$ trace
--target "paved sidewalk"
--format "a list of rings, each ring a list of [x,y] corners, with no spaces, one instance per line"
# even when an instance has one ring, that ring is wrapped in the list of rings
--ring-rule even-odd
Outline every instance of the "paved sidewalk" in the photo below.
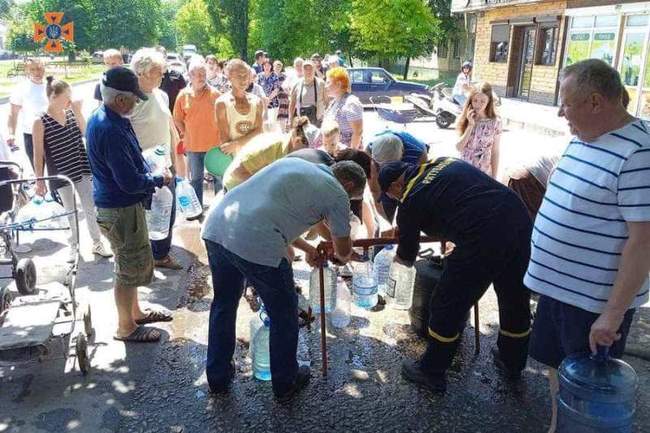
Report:
[[[512,98],[501,98],[501,106],[497,107],[498,114],[502,117],[505,127],[524,129],[530,133],[540,134],[550,136],[559,136],[569,134],[569,130],[565,119],[558,116],[558,107],[531,103]]]

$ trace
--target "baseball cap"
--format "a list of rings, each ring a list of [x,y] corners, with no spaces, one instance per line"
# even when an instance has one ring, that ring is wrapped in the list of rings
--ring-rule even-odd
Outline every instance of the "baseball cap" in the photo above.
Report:
[[[400,138],[396,135],[392,133],[385,133],[375,137],[371,144],[371,150],[373,159],[381,164],[401,160],[403,155],[404,147]]]
[[[393,182],[399,178],[404,172],[413,166],[410,164],[399,161],[395,161],[382,165],[379,172],[378,179],[379,184],[382,192],[387,192]]]
[[[107,87],[120,91],[130,92],[134,94],[142,100],[146,100],[149,98],[139,89],[138,79],[134,72],[127,68],[120,66],[111,69],[105,72],[102,79],[102,84]]]

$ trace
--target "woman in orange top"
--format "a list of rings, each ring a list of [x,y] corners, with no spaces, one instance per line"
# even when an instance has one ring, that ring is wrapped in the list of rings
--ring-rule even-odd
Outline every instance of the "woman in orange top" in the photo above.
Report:
[[[173,116],[176,125],[184,142],[185,149],[188,160],[190,175],[190,181],[202,205],[203,201],[204,158],[207,151],[220,144],[220,135],[216,119],[214,115],[214,104],[221,94],[207,84],[207,71],[205,62],[200,58],[191,61],[189,69],[190,84],[179,93],[175,103]],[[220,189],[221,185],[217,185],[216,190]]]

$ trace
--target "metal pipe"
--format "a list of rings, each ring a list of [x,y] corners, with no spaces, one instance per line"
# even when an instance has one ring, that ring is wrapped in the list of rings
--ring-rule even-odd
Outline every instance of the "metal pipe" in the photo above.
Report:
[[[321,343],[322,365],[322,373],[323,377],[327,377],[328,364],[327,355],[326,330],[325,300],[324,281],[324,260],[319,260],[319,272],[320,294],[320,311],[321,333]]]

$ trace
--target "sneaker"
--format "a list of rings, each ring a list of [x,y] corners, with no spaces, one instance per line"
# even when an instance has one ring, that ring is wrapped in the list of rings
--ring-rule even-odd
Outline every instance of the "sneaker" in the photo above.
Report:
[[[105,247],[101,241],[100,241],[93,244],[92,252],[93,254],[98,255],[105,258],[109,258],[113,256],[113,254],[109,251],[107,251]]]
[[[209,383],[208,387],[211,393],[217,394],[226,393],[229,389],[230,385],[235,374],[235,363],[231,360],[230,366],[225,379],[223,383]]]
[[[491,352],[493,359],[493,363],[497,368],[505,377],[507,379],[511,381],[516,381],[521,379],[521,370],[514,370],[508,367],[503,360],[497,347],[492,347]]]
[[[444,373],[433,374],[425,372],[422,368],[419,362],[411,360],[406,360],[402,362],[401,375],[403,378],[433,392],[440,393],[444,393],[446,390],[446,377]]]
[[[299,366],[296,378],[291,388],[283,394],[279,395],[276,394],[275,397],[278,402],[283,403],[287,402],[290,400],[307,385],[310,379],[310,368],[307,366]]]

